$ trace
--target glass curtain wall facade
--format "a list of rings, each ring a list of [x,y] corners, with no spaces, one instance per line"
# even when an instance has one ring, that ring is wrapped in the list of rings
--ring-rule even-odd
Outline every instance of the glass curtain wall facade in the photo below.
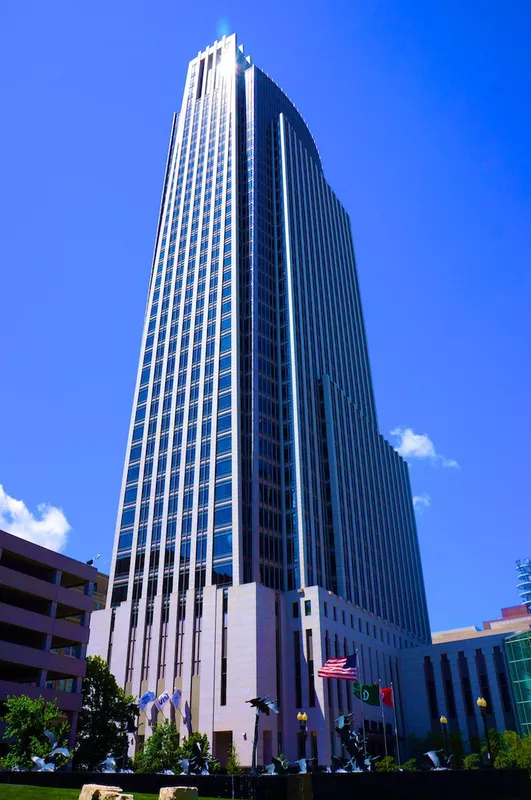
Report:
[[[231,633],[231,597],[244,597],[244,586],[264,586],[272,593],[272,616],[282,614],[282,594],[318,585],[390,623],[413,640],[429,642],[429,626],[407,465],[379,434],[349,218],[325,179],[317,147],[302,117],[278,86],[246,58],[234,35],[214,43],[190,62],[181,110],[174,117],[167,160],[118,517],[108,604],[108,657],[130,692],[190,685],[190,704],[199,716],[198,681],[206,661],[224,664],[214,703],[230,705]],[[271,631],[278,650],[282,645],[279,624]]]
[[[517,716],[521,734],[526,735],[531,733],[531,632],[527,631],[510,637],[505,640],[505,651],[508,664]]]

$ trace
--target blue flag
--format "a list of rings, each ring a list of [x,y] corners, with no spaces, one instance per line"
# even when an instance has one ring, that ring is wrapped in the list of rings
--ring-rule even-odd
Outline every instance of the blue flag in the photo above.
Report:
[[[137,703],[140,711],[144,711],[148,704],[154,701],[156,697],[154,691],[147,691],[138,699]]]
[[[176,689],[173,694],[171,700],[172,704],[176,710],[179,706],[182,694],[181,690],[177,689]]]

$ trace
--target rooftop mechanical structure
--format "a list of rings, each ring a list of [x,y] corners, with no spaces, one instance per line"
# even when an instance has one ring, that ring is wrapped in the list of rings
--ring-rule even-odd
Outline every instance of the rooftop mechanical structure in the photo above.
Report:
[[[531,613],[531,561],[530,557],[525,559],[516,561],[516,567],[518,574],[518,582],[517,587],[522,601],[526,606],[529,612]]]

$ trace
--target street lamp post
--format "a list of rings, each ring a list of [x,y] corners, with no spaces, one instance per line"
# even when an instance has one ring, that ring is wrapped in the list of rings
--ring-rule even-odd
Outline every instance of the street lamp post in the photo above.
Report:
[[[300,733],[302,737],[303,743],[303,757],[306,758],[306,743],[308,735],[307,721],[308,717],[306,712],[297,712],[297,719],[299,722]]]
[[[479,697],[476,702],[478,707],[479,708],[483,723],[485,739],[487,750],[487,754],[488,758],[489,766],[493,765],[492,759],[492,755],[488,733],[487,720],[486,716],[487,714],[487,702],[485,698]]]
[[[440,723],[444,738],[445,752],[445,759],[448,764],[449,755],[448,732],[448,720],[444,715],[440,717]]]

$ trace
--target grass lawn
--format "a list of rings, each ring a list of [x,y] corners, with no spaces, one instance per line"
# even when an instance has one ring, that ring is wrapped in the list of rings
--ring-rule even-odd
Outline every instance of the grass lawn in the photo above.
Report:
[[[78,800],[80,791],[76,789],[66,789],[46,788],[30,786],[23,786],[0,784],[0,800]],[[133,792],[134,800],[158,800],[158,794],[148,794]],[[214,800],[209,798],[202,798],[202,800]]]
[[[78,800],[80,791],[76,789],[66,789],[48,788],[29,786],[0,784],[0,800]],[[158,800],[158,795],[133,793],[135,800]]]

